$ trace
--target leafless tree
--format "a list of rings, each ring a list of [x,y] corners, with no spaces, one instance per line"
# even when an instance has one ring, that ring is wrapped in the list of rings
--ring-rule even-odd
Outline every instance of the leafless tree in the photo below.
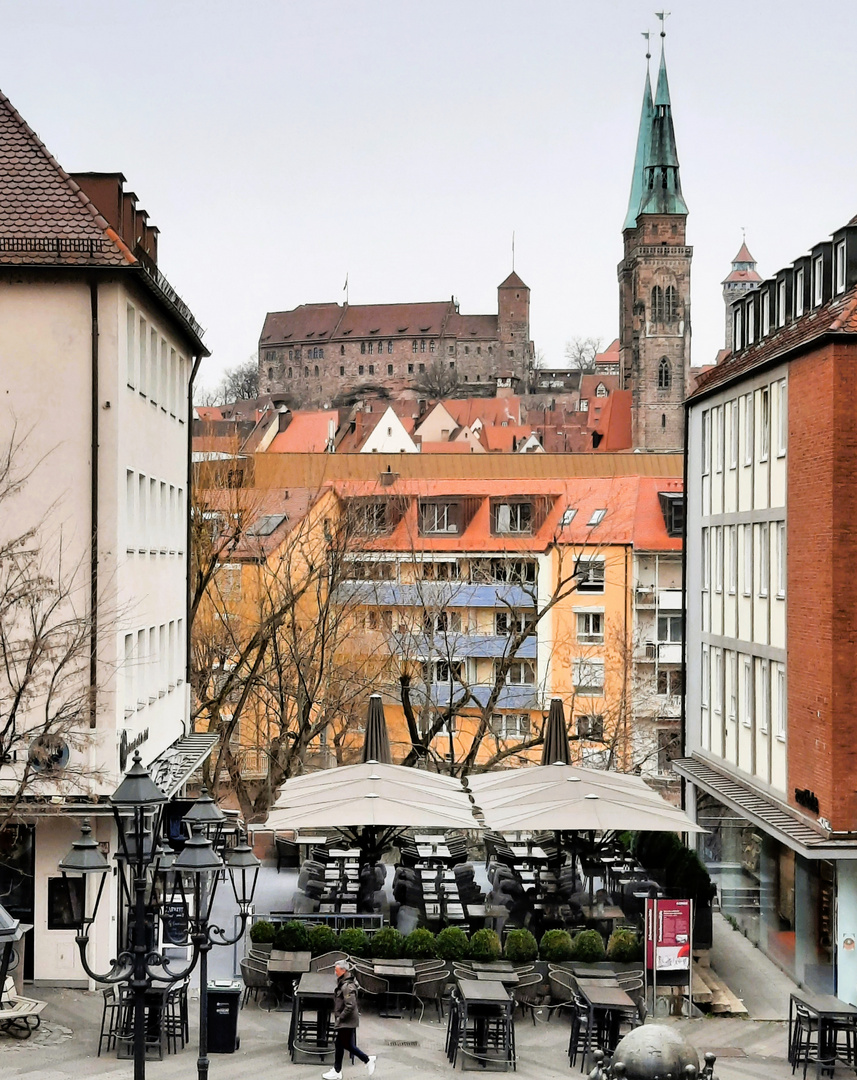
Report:
[[[591,373],[595,371],[594,359],[601,347],[602,339],[594,337],[575,337],[566,343],[565,350],[565,356],[571,368],[575,368],[584,373]]]
[[[443,362],[440,358],[436,358],[428,366],[424,372],[418,374],[414,380],[414,388],[419,392],[431,398],[442,399],[453,395],[462,382],[458,371]]]
[[[0,452],[0,831],[14,820],[24,800],[87,791],[99,775],[86,754],[95,704],[90,695],[89,677],[92,619],[89,609],[88,580],[85,565],[67,556],[61,531],[49,533],[50,514],[39,514],[39,521],[28,521],[26,490],[34,474],[46,464],[43,458],[31,466],[25,464],[29,449],[27,436],[19,438],[15,428]]]
[[[194,404],[202,406],[221,405],[238,401],[258,398],[259,392],[259,369],[257,356],[253,354],[245,360],[226,369],[220,382],[214,387],[199,386],[194,392]]]

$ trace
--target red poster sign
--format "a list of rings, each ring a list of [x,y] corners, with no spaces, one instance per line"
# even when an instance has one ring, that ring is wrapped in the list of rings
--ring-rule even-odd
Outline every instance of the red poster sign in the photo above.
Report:
[[[680,900],[654,899],[646,899],[646,965],[651,970],[664,971],[689,970],[691,945],[691,901],[686,899]]]

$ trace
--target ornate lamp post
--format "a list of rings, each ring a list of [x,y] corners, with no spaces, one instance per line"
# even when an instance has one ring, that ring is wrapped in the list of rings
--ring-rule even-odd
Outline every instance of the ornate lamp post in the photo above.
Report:
[[[84,970],[94,981],[109,985],[127,983],[133,993],[134,1015],[133,1040],[134,1080],[145,1080],[145,997],[155,980],[169,985],[185,980],[201,955],[206,957],[216,937],[219,943],[229,944],[222,930],[209,924],[218,875],[224,865],[197,820],[181,853],[175,857],[158,843],[166,795],[153,783],[137,752],[131,767],[110,800],[119,838],[117,857],[122,892],[130,921],[109,971],[99,974],[90,967],[87,956],[91,928],[100,906],[109,865],[85,822],[68,855],[58,864],[62,873],[92,877],[96,883],[91,910],[85,902],[76,938]],[[174,971],[149,939],[147,918],[154,919],[171,877],[174,894],[179,891],[190,930],[192,956],[181,971]],[[246,924],[259,865],[246,844],[233,849],[226,863],[242,918],[241,934]],[[205,1051],[206,1018],[201,1018],[199,1076],[205,1076],[208,1064]]]

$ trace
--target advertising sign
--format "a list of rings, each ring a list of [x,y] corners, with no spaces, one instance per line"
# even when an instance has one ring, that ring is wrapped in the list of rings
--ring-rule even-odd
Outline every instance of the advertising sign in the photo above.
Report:
[[[673,900],[648,898],[646,902],[646,965],[649,970],[662,971],[690,971],[692,902],[687,899]]]

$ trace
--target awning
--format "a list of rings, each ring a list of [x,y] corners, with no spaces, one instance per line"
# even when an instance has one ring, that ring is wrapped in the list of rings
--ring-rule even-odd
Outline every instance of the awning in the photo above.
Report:
[[[165,750],[149,764],[148,768],[154,782],[171,798],[195,771],[199,769],[212,752],[218,740],[218,734],[197,733],[178,740]]]
[[[822,830],[770,796],[759,791],[748,782],[731,775],[696,757],[672,760],[673,769],[680,775],[764,832],[808,859],[834,858],[851,859],[857,858],[857,837],[836,837]]]

